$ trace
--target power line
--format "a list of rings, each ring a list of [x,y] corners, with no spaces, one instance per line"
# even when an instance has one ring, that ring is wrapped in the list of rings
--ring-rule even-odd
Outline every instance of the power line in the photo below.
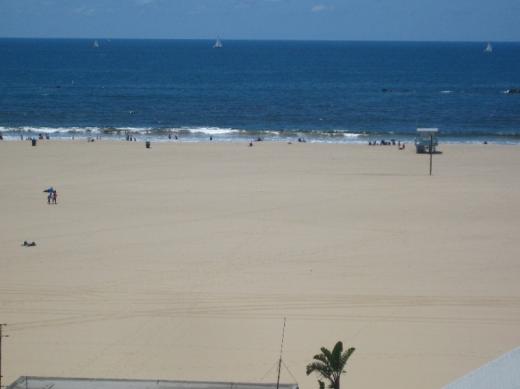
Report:
[[[282,363],[284,367],[285,367],[287,371],[291,376],[294,381],[294,383],[298,383],[298,381],[287,365],[283,360]]]
[[[276,366],[278,362],[279,361],[275,361],[271,366],[269,369],[262,377],[259,381],[262,382],[263,382],[263,381],[271,372]]]

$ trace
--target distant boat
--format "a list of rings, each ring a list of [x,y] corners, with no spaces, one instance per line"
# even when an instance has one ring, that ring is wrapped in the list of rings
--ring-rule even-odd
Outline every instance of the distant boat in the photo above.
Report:
[[[485,53],[491,53],[493,52],[493,48],[490,42],[488,42],[484,50]]]
[[[218,37],[213,46],[213,48],[222,48],[223,46],[223,45],[220,39]]]
[[[99,44],[98,40],[94,40],[93,45],[92,44],[93,48],[99,48]]]

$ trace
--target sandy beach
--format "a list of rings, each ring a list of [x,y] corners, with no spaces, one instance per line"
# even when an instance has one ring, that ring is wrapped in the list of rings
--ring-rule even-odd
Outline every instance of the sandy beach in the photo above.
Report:
[[[514,145],[441,145],[442,155],[434,155],[434,176],[428,177],[428,156],[415,154],[411,146],[401,152],[395,147],[371,147],[363,145],[258,143],[250,149],[245,143],[154,143],[148,151],[142,142],[45,141],[32,148],[28,142],[0,142],[0,322],[7,323],[3,359],[4,382],[9,383],[21,375],[172,379],[262,382],[275,382],[283,319],[287,317],[282,382],[298,382],[302,389],[317,388],[316,376],[305,376],[305,367],[322,345],[330,348],[338,340],[357,348],[341,387],[345,388],[438,388],[520,344],[520,240],[520,149]],[[43,190],[52,185],[58,190],[58,205],[48,205]],[[21,247],[24,240],[37,242],[37,247]]]

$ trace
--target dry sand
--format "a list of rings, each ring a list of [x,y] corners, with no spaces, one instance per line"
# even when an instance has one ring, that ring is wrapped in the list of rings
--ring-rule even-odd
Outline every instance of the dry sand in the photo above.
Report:
[[[244,144],[153,144],[149,151],[142,143],[50,141],[31,148],[28,142],[0,142],[0,322],[8,323],[3,362],[5,383],[21,375],[146,378],[274,382],[283,320],[287,316],[284,361],[302,389],[317,388],[316,376],[306,377],[305,366],[322,345],[330,347],[338,340],[356,348],[343,388],[437,388],[520,344],[520,149],[516,146],[476,145],[443,145],[443,155],[434,156],[434,177],[427,176],[428,157],[390,147],[345,145],[260,143],[251,149]],[[47,205],[43,190],[52,184],[59,191],[58,206]],[[281,381],[291,382],[295,379],[284,368]],[[37,247],[20,247],[23,240],[37,241]]]

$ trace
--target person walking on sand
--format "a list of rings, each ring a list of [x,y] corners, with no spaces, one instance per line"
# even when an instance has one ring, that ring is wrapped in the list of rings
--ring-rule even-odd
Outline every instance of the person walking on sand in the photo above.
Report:
[[[49,191],[47,199],[48,200],[48,204],[51,204],[52,194],[52,193],[53,192]]]
[[[53,204],[57,204],[57,191],[54,191],[52,194],[52,200]]]

